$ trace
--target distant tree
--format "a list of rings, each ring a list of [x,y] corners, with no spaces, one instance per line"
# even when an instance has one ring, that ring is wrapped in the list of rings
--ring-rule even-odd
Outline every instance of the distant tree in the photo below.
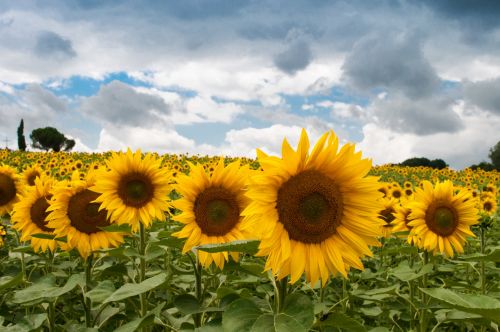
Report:
[[[416,167],[420,166],[424,166],[429,167],[430,163],[430,161],[428,158],[422,157],[413,157],[415,158],[410,158],[404,161],[399,165],[403,166]]]
[[[52,127],[47,127],[43,128],[40,128],[33,130],[30,136],[32,143],[32,147],[48,151],[51,149],[56,152],[63,150],[66,151],[70,151],[74,147],[75,141],[67,138],[61,133],[56,129]]]
[[[430,167],[438,169],[442,169],[448,167],[448,165],[444,160],[440,159],[429,160],[428,158],[422,157],[413,157],[415,158],[410,158],[406,160],[399,164],[400,166],[417,167],[419,166]]]
[[[489,156],[494,167],[498,170],[500,170],[500,140],[495,146],[490,149]]]
[[[495,166],[492,164],[488,162],[483,161],[478,164],[471,165],[469,168],[473,170],[481,169],[487,171],[491,171],[495,169]]]
[[[448,165],[444,160],[440,159],[435,159],[431,161],[430,162],[429,166],[433,168],[439,169],[443,169],[447,167],[448,167]]]
[[[24,123],[23,119],[21,119],[19,127],[17,129],[18,146],[19,150],[24,151],[26,151],[26,143],[24,133]]]

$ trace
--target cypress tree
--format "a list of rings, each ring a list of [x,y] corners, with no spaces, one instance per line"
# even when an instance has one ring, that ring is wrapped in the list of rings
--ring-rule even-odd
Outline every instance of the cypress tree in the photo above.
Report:
[[[26,143],[24,133],[23,134],[24,128],[24,122],[22,118],[19,126],[17,129],[18,147],[20,151],[26,151]]]

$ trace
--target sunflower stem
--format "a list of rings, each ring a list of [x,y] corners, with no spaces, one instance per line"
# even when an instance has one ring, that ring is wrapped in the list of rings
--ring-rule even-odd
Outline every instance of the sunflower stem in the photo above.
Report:
[[[421,293],[423,308],[421,309],[420,320],[420,329],[422,332],[427,331],[426,313],[426,309],[425,307],[427,304],[427,295],[423,292]],[[426,249],[423,253],[423,266],[427,265],[429,261],[428,251],[427,253]],[[427,288],[427,274],[422,275],[422,288]]]
[[[196,298],[198,301],[201,306],[203,301],[202,294],[203,296],[202,273],[202,266],[199,260],[198,252],[196,252],[196,261],[193,265],[195,274],[195,290]],[[196,328],[201,327],[202,319],[202,314],[200,313],[195,313],[197,314],[193,314],[193,316],[194,324]]]
[[[87,295],[87,294],[90,290],[92,275],[92,266],[93,254],[89,254],[91,255],[86,259],[85,264],[85,283],[84,292],[83,297],[84,295],[84,299],[85,317],[86,327],[92,327],[91,306],[91,300]]]
[[[279,313],[283,311],[284,307],[284,305],[287,293],[288,275],[280,280],[276,280],[276,285],[275,292],[278,294],[275,294],[275,301],[276,313]]]
[[[23,282],[25,286],[26,284],[27,280],[28,281],[26,273],[26,271],[25,256],[23,252],[21,252],[21,269],[23,277]],[[14,232],[17,242],[18,246],[20,246],[22,245],[18,231],[16,231]]]
[[[347,312],[347,303],[348,299],[347,284],[347,280],[346,278],[342,278],[342,312],[345,313]]]
[[[55,302],[49,302],[48,309],[48,313],[49,331],[51,332],[55,331]]]
[[[485,261],[481,260],[480,264],[481,282],[481,292],[483,295],[486,294],[486,280],[485,265]],[[486,244],[485,231],[483,227],[480,227],[480,250],[481,254],[485,254]]]
[[[146,261],[145,257],[146,251],[146,233],[145,228],[142,222],[140,222],[140,237],[139,250],[140,258],[139,267],[140,271],[139,276],[139,282],[143,282],[145,280],[146,268]],[[145,293],[140,293],[140,314],[143,318],[147,313],[148,308],[147,307],[147,299]]]

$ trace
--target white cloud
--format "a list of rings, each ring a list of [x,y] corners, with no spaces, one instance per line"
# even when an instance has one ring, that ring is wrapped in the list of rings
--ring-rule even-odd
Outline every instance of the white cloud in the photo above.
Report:
[[[465,108],[464,101],[456,104],[454,110],[465,124],[465,128],[456,133],[440,133],[424,136],[420,136],[409,133],[399,133],[389,129],[381,127],[373,123],[367,124],[363,127],[364,138],[359,146],[365,156],[373,158],[375,164],[396,163],[411,157],[426,157],[430,159],[435,159],[439,158],[445,160],[451,167],[459,169],[469,166],[474,163],[478,163],[483,160],[488,160],[488,151],[498,140],[498,128],[500,128],[500,117],[478,110],[470,110]]]
[[[140,149],[151,152],[155,151],[159,153],[184,153],[192,150],[195,146],[195,142],[178,134],[173,128],[147,128],[123,126],[108,126],[101,130],[97,151],[119,150],[123,151],[130,147],[132,150]]]

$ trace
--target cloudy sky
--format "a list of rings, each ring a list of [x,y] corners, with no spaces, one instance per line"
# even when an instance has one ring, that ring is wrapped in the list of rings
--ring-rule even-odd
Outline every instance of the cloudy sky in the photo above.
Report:
[[[412,156],[443,159],[456,169],[487,159],[488,151],[500,138],[500,2],[459,0],[437,1],[308,1],[272,0],[116,1],[108,0],[28,1],[0,1],[0,143],[17,149],[16,129],[23,117],[26,137],[35,128],[52,126],[77,140],[76,149],[82,151],[118,150],[128,147],[158,152],[239,155],[255,156],[255,147],[278,154],[284,135],[295,145],[303,126],[315,139],[332,128],[343,142],[356,142],[359,149],[376,164],[401,161]]]

